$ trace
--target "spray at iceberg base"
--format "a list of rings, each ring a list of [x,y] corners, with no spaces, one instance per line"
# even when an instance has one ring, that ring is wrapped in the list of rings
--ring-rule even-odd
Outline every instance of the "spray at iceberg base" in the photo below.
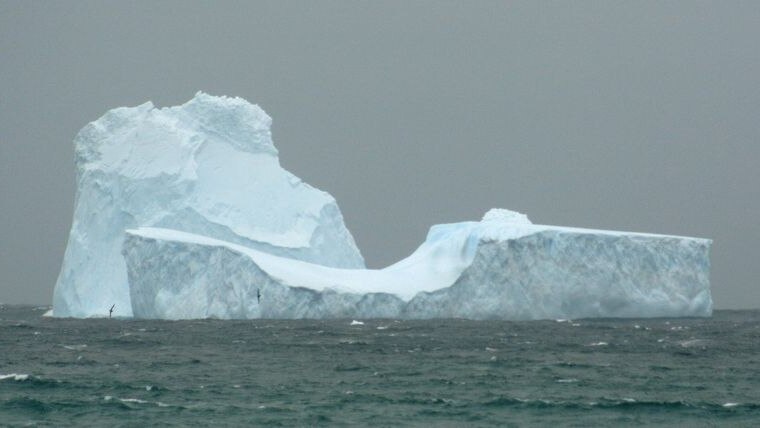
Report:
[[[133,108],[116,108],[83,128],[76,138],[77,193],[73,223],[61,272],[55,289],[53,315],[78,317],[105,316],[115,303],[115,315],[142,318],[318,318],[349,317],[525,319],[600,317],[711,316],[712,304],[709,288],[709,240],[692,238],[534,225],[522,214],[500,209],[490,210],[481,221],[432,226],[424,243],[410,256],[382,270],[368,270],[332,196],[310,186],[282,168],[270,134],[271,119],[262,109],[239,98],[215,97],[200,93],[182,106],[158,109],[149,103]]]

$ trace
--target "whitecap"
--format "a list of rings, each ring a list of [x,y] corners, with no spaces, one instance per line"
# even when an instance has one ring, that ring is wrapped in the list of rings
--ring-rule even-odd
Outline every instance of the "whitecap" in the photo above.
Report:
[[[703,339],[689,339],[691,340],[686,340],[678,342],[678,344],[682,347],[686,348],[695,347],[702,346],[700,347],[705,348],[707,344],[707,341]]]
[[[388,326],[379,326],[378,325],[377,330],[384,330],[388,328]]]
[[[121,402],[130,403],[146,404],[150,403],[148,401],[135,398],[122,398],[124,399],[119,399]]]
[[[724,404],[723,403],[722,407],[729,408],[735,407],[740,405],[739,404],[739,403],[732,402],[728,402]]]
[[[349,324],[352,325],[364,325],[364,322],[356,320],[354,320]]]
[[[588,346],[607,346],[608,344],[607,342],[601,341],[599,342],[597,342],[589,344]]]
[[[70,350],[79,351],[84,350],[87,346],[86,344],[81,344],[77,345],[61,345],[66,349]]]
[[[158,401],[154,402],[149,401],[136,398],[120,398],[116,397],[117,400],[123,403],[146,404],[153,404],[159,407],[171,407],[171,405],[169,404]],[[106,395],[103,397],[104,401],[113,401],[114,397],[110,395]]]
[[[24,374],[10,373],[12,374],[8,374],[4,375],[0,374],[0,381],[8,379],[8,380],[23,381],[27,380],[30,376],[28,374]]]
[[[574,383],[578,382],[578,379],[573,378],[570,378],[566,379],[559,379],[555,382],[560,383]]]

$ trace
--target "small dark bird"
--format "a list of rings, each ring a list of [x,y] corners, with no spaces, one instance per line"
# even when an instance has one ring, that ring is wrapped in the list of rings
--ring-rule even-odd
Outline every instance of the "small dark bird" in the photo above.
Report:
[[[261,294],[260,293],[260,289],[257,289],[257,302],[260,303]]]
[[[115,303],[109,310],[109,318],[113,317],[112,316],[112,313],[115,307]]]

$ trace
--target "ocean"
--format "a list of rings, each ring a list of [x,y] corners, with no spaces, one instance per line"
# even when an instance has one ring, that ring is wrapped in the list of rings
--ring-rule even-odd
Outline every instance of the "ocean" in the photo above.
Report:
[[[55,319],[41,317],[48,307],[0,306],[0,426],[15,426],[297,426],[760,426],[760,311],[717,311],[710,319],[602,319],[517,322],[452,319],[424,320],[365,319],[224,321],[220,320],[163,321],[120,319]]]

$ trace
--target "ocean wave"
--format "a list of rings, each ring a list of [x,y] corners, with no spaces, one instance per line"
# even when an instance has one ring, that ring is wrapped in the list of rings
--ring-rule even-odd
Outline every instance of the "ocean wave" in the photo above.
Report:
[[[0,402],[0,410],[20,410],[26,413],[46,413],[53,409],[51,405],[38,399],[26,396],[16,397]]]
[[[62,381],[54,379],[49,379],[22,373],[11,373],[9,374],[0,374],[0,382],[18,382],[28,386],[45,388],[52,387],[56,387],[62,384]]]
[[[665,410],[694,409],[711,410],[719,412],[741,408],[754,411],[760,409],[760,404],[727,402],[727,403],[706,402],[702,401],[692,402],[683,400],[669,401],[645,400],[638,400],[629,397],[617,398],[604,398],[597,401],[584,402],[578,401],[568,401],[544,399],[524,399],[513,397],[497,397],[482,404],[487,406],[502,407],[545,408],[559,408],[567,410],[590,410],[594,409],[607,410],[654,410],[658,409]]]
[[[137,405],[151,405],[159,407],[182,407],[180,406],[175,406],[159,401],[150,401],[137,398],[121,398],[108,395],[103,397],[104,402],[109,402],[122,403],[126,405],[134,404]]]
[[[64,348],[70,350],[77,351],[81,351],[87,348],[88,345],[86,344],[78,344],[76,345],[60,345]]]
[[[13,373],[9,374],[0,374],[0,381],[7,380],[21,381],[25,381],[29,379],[30,375],[28,374],[22,374]]]

